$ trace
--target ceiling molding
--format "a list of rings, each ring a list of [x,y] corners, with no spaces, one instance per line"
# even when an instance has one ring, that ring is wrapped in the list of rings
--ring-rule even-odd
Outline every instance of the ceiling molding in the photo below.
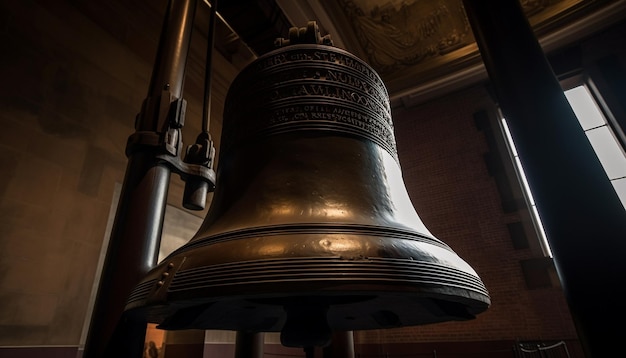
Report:
[[[477,48],[474,43],[476,51],[476,57],[467,60],[466,64],[458,70],[436,78],[407,87],[402,90],[390,93],[391,107],[410,107],[457,90],[479,83],[488,79],[485,68],[478,55]],[[549,52],[568,45],[585,38],[624,19],[626,11],[626,0],[614,1],[583,16],[568,22],[552,32],[548,32],[541,36],[538,40],[545,53]]]

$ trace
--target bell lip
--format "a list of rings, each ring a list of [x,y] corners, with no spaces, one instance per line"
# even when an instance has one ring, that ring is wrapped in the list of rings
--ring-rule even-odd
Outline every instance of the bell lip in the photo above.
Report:
[[[292,293],[287,295],[271,294],[261,294],[252,298],[247,295],[232,296],[221,300],[197,299],[180,300],[171,302],[144,304],[137,302],[126,307],[126,314],[157,324],[157,328],[169,330],[196,329],[241,330],[264,332],[280,332],[286,320],[286,307],[290,303],[318,301],[329,308],[327,319],[332,331],[368,330],[417,326],[444,322],[473,320],[479,314],[487,310],[491,304],[489,296],[476,295],[469,297],[433,292],[410,292],[396,291],[381,286],[381,290],[354,290],[349,293],[326,291],[318,291],[307,296],[306,292]],[[380,314],[388,314],[398,317],[398,322],[374,322],[371,318]],[[192,317],[180,320],[185,311],[195,311]],[[225,312],[232,316],[233,321],[223,320]],[[270,318],[275,320],[269,324],[254,321],[266,321]],[[348,301],[343,299],[347,296],[351,296]],[[250,323],[245,322],[249,317]],[[401,310],[395,309],[402,306]]]
[[[369,300],[381,296],[392,298],[431,299],[465,304],[472,314],[477,314],[483,312],[491,305],[491,298],[486,290],[473,290],[466,287],[440,286],[434,284],[430,286],[426,285],[416,288],[407,284],[359,283],[350,282],[336,283],[335,285],[321,284],[314,285],[310,281],[292,286],[301,289],[263,291],[260,284],[252,285],[234,294],[226,294],[207,297],[196,297],[192,291],[181,294],[172,294],[164,300],[153,300],[149,297],[128,301],[125,310],[129,311],[154,308],[160,308],[185,306],[234,301],[244,301],[272,306],[283,306],[294,300],[309,300],[313,298],[321,298],[330,305],[340,305]],[[150,280],[146,283],[154,285],[157,280]],[[256,293],[252,294],[248,292],[256,289]]]
[[[306,256],[307,250],[300,252],[284,250],[275,257],[258,257],[254,260],[235,255],[224,263],[222,253],[235,251],[236,244],[284,245],[286,236],[295,243],[311,241],[311,236],[304,234],[295,237],[292,233],[261,238],[246,237],[216,240],[205,239],[202,245],[179,249],[157,266],[137,287],[129,299],[125,310],[147,317],[156,324],[166,322],[165,329],[179,329],[177,324],[166,324],[176,318],[180,309],[209,312],[213,306],[237,310],[251,302],[276,301],[279,307],[283,301],[305,296],[341,299],[347,297],[370,297],[374,303],[363,306],[370,316],[376,316],[378,311],[392,312],[399,307],[415,310],[411,305],[431,304],[436,301],[435,310],[446,311],[437,307],[451,306],[456,314],[441,313],[437,314],[425,313],[405,315],[401,312],[381,315],[404,316],[401,326],[426,324],[455,320],[470,319],[487,309],[491,302],[487,290],[475,271],[446,245],[434,238],[412,232],[414,239],[385,239],[393,245],[383,245],[385,238],[356,235],[364,246],[380,244],[365,255],[340,255],[331,251],[317,251],[314,256]],[[230,324],[192,323],[187,322],[185,328],[234,329]],[[334,329],[378,329],[369,322],[348,327],[349,323],[332,323]],[[326,233],[317,241],[330,240],[329,248],[334,244]],[[375,257],[376,252],[384,252],[389,257]],[[345,238],[345,234],[336,234],[340,243]],[[278,329],[279,322],[272,328],[264,327],[265,331]],[[442,256],[450,256],[452,263],[446,261]],[[363,304],[352,302],[353,306],[358,307]],[[426,253],[421,256],[417,254],[420,250]],[[351,314],[341,312],[342,317]],[[394,247],[398,250],[387,250]],[[279,256],[287,252],[287,256]]]

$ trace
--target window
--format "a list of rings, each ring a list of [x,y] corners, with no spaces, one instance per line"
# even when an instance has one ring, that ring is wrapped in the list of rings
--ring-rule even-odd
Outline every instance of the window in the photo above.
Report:
[[[604,115],[586,86],[580,85],[564,92],[572,108],[605,170],[607,177],[612,183],[623,205],[626,210],[626,154],[606,120]],[[514,162],[519,180],[522,185],[525,197],[533,217],[534,224],[544,252],[548,256],[552,256],[542,223],[524,173],[523,167],[519,158],[505,119],[503,118],[501,122],[509,150]]]
[[[626,156],[623,148],[618,141],[611,127],[608,125],[605,117],[586,86],[578,86],[565,92],[567,98],[579,121],[598,157],[606,173],[608,178],[612,183],[623,205],[626,209]]]

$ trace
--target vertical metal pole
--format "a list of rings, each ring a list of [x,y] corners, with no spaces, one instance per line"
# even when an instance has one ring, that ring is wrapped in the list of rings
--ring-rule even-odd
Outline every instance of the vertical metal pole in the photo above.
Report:
[[[353,331],[345,331],[343,332],[337,332],[333,333],[332,340],[331,344],[323,349],[323,358],[355,358],[354,342]]]
[[[587,357],[608,357],[622,349],[623,333],[612,326],[626,320],[626,311],[622,309],[624,297],[623,284],[626,280],[626,213],[592,148],[581,128],[517,0],[486,1],[482,0],[463,0],[464,5],[497,99],[508,122],[544,225],[564,292],[582,344]]]
[[[237,331],[236,335],[235,358],[263,358],[264,352],[264,333]]]
[[[144,345],[146,321],[128,318],[123,314],[126,301],[132,289],[157,262],[171,170],[156,160],[156,154],[161,149],[153,145],[143,145],[129,154],[125,177],[109,245],[101,277],[83,357],[88,358],[104,357],[141,358]],[[137,132],[160,134],[164,130],[163,119],[159,114],[162,101],[174,100],[182,96],[184,73],[195,8],[195,0],[173,0],[169,4],[163,27],[147,100],[135,126]]]

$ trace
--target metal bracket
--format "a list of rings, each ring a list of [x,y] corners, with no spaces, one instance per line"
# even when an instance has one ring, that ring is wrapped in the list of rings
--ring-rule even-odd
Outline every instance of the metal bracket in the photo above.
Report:
[[[137,151],[154,151],[156,160],[169,166],[171,170],[179,175],[186,183],[184,200],[183,205],[189,209],[202,210],[206,199],[206,193],[215,189],[216,174],[212,168],[215,152],[213,142],[208,133],[201,133],[198,137],[195,144],[188,146],[184,162],[179,156],[182,145],[182,138],[181,129],[184,125],[187,101],[183,99],[174,98],[168,90],[163,90],[160,96],[146,98],[142,105],[142,111],[136,116],[135,132],[129,136],[126,148],[126,155],[130,156]],[[149,130],[142,129],[145,118],[152,118],[156,115],[156,127]],[[194,195],[187,195],[188,187],[203,189]]]

